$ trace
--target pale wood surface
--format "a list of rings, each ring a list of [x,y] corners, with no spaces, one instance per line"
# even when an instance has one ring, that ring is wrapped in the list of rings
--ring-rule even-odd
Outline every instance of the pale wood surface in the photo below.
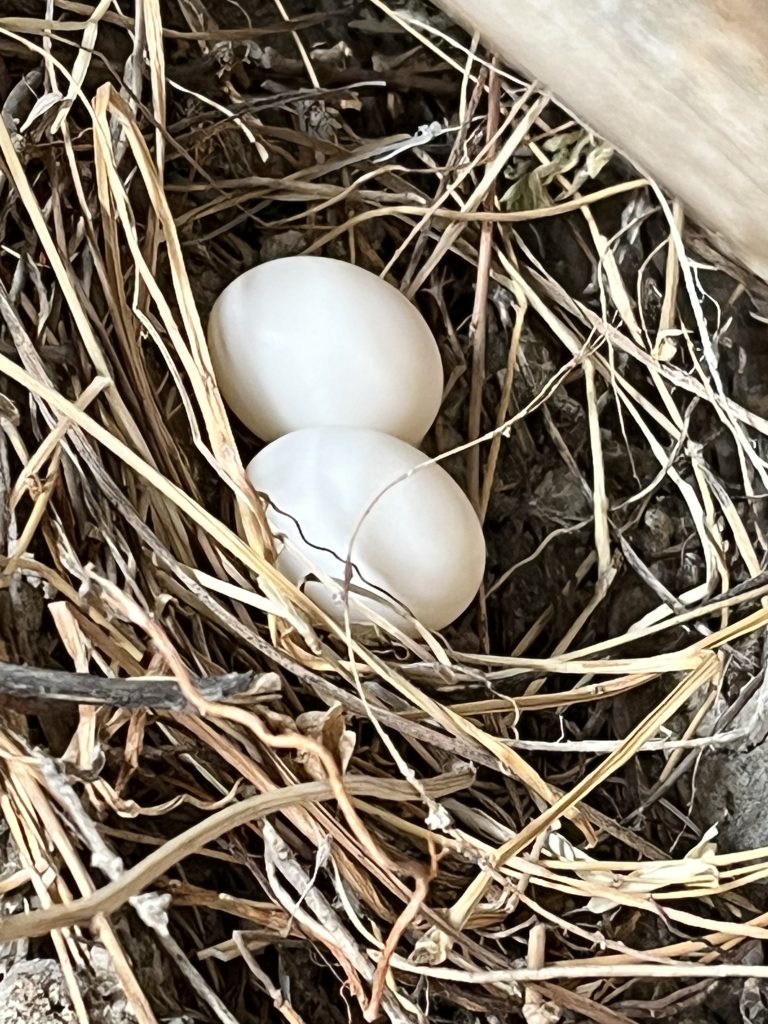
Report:
[[[768,0],[433,0],[441,9],[470,30],[477,29],[488,46],[515,67],[541,82],[566,107],[682,200],[690,214],[716,235],[722,248],[768,279]]]

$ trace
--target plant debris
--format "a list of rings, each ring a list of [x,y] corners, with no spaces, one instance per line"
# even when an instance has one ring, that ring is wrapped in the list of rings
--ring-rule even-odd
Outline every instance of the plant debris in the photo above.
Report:
[[[0,937],[7,986],[43,964],[56,1021],[394,1021],[513,1022],[765,1019],[768,918],[753,901],[768,873],[766,848],[744,848],[756,802],[699,799],[712,763],[720,778],[760,750],[765,738],[766,515],[765,287],[719,257],[677,204],[537,90],[421,3],[180,0],[117,4],[16,0],[0,24],[0,801],[4,821]],[[263,509],[242,470],[258,443],[226,414],[212,375],[203,326],[213,301],[228,281],[259,261],[305,252],[353,261],[394,281],[420,308],[439,339],[448,381],[441,414],[425,445],[467,490],[484,522],[489,555],[486,582],[471,610],[441,635],[357,637],[325,618],[275,569]]]

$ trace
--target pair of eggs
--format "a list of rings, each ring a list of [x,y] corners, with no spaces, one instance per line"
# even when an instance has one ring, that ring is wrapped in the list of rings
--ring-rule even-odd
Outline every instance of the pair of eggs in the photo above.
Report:
[[[423,439],[439,409],[444,381],[440,356],[432,332],[415,307],[394,287],[359,267],[323,257],[298,256],[272,261],[245,272],[226,288],[212,309],[208,333],[211,359],[222,396],[241,421],[268,444],[246,467],[253,488],[267,497],[267,518],[279,544],[277,567],[338,622],[348,610],[352,624],[367,624],[382,619],[411,635],[417,622],[430,629],[441,629],[466,609],[478,589],[484,571],[485,548],[481,527],[471,504],[451,477],[414,447]]]

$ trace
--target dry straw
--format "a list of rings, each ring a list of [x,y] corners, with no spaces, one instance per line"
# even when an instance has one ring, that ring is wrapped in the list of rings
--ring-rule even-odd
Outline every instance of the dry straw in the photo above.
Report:
[[[768,422],[730,397],[719,371],[717,325],[683,234],[683,213],[532,87],[525,86],[443,22],[432,26],[378,0],[350,27],[355,41],[375,54],[375,73],[330,41],[339,19],[256,4],[253,26],[223,29],[202,4],[179,3],[164,25],[157,0],[139,2],[134,20],[112,4],[50,0],[47,18],[0,18],[0,54],[12,78],[0,121],[0,602],[2,810],[8,829],[0,942],[50,934],[78,1019],[89,1020],[88,961],[100,946],[141,1024],[194,1001],[207,1020],[261,1020],[261,1004],[295,1024],[303,1020],[297,948],[318,964],[329,1008],[341,989],[367,1020],[426,1021],[431,999],[489,1012],[519,1004],[530,1023],[568,1012],[611,1024],[628,1021],[621,995],[629,978],[651,1010],[675,1002],[660,980],[765,976],[745,955],[768,931],[745,887],[768,876],[768,850],[723,853],[689,821],[690,775],[703,751],[747,743],[763,691],[762,636],[768,616],[759,503],[768,475],[761,453]],[[324,252],[391,274],[431,317],[444,346],[448,385],[436,445],[463,479],[493,538],[491,578],[459,628],[413,641],[384,632],[369,643],[327,620],[275,569],[262,506],[242,472],[249,441],[234,431],[213,378],[202,325],[215,290],[257,258],[270,250]],[[560,466],[581,498],[577,516],[547,515],[528,493],[505,514],[511,462]],[[694,566],[689,584],[673,590],[641,553],[647,511],[660,495],[687,533],[676,554]],[[129,936],[156,944],[184,996],[172,1007],[165,979],[138,965]],[[551,239],[570,237],[592,282],[585,286],[557,267]],[[618,629],[609,610],[639,579],[646,602]],[[726,485],[701,423],[724,438],[734,469]],[[571,542],[584,556],[527,587]],[[414,109],[446,117],[419,134]],[[563,422],[564,396],[581,429],[571,438]],[[630,814],[639,778],[645,822]],[[659,270],[653,323],[647,294]]]

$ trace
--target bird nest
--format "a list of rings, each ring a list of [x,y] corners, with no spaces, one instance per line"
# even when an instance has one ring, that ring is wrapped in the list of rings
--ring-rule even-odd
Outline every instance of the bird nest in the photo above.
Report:
[[[349,2],[322,14],[312,4],[175,2],[126,5],[49,0],[45,19],[16,0],[16,17],[0,18],[0,664],[3,840],[1,941],[6,970],[21,959],[58,960],[64,1000],[77,1020],[334,1021],[626,1021],[662,1016],[711,998],[712,978],[764,977],[759,944],[768,934],[750,885],[768,874],[767,852],[744,840],[737,807],[702,802],[729,761],[761,743],[765,620],[765,387],[757,341],[764,300],[754,283],[723,262],[654,183],[430,9]],[[356,262],[393,282],[420,307],[439,341],[446,371],[444,405],[426,446],[464,487],[482,516],[488,548],[487,579],[471,610],[441,635],[363,639],[326,619],[320,628],[307,597],[276,570],[263,508],[242,470],[258,443],[228,416],[214,381],[203,328],[214,298],[235,275],[265,259],[314,252]],[[743,1003],[751,988],[726,981],[723,997]]]

